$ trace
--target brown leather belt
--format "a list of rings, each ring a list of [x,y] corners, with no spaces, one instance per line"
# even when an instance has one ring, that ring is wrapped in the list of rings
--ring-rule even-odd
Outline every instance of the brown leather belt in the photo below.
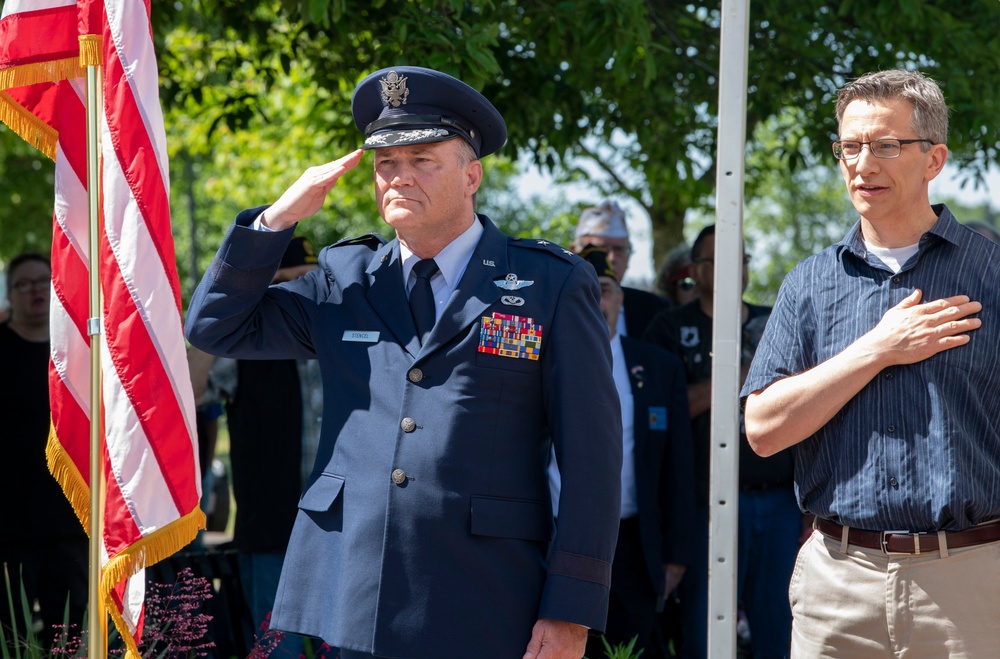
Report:
[[[887,554],[917,554],[936,551],[940,548],[937,532],[916,533],[907,531],[870,531],[851,527],[848,532],[848,544],[881,551]],[[973,546],[993,542],[1000,541],[1000,520],[960,531],[946,531],[947,548],[954,549]],[[841,540],[844,527],[829,520],[817,518],[814,527],[825,535],[837,541]]]

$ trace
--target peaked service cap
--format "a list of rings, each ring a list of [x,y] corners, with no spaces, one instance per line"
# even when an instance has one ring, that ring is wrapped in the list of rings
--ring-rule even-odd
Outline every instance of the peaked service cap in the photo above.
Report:
[[[416,66],[398,66],[382,69],[370,74],[357,85],[352,98],[352,113],[355,122],[366,138],[362,148],[367,149],[438,142],[462,136],[472,147],[479,158],[493,153],[504,145],[507,135],[506,124],[498,111],[483,95],[462,81],[441,72]]]

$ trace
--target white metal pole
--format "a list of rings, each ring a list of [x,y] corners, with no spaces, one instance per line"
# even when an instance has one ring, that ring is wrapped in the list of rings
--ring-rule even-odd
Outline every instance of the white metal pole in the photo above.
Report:
[[[742,226],[749,14],[749,0],[723,0],[720,41],[719,110],[716,188],[715,274],[711,421],[712,435],[710,503],[708,656],[713,659],[728,659],[736,656],[736,610],[739,453],[740,429],[739,425],[740,349],[742,290]]]

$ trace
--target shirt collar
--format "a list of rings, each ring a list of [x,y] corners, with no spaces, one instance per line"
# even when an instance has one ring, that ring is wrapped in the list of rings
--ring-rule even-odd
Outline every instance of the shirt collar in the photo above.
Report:
[[[613,361],[616,361],[623,358],[623,349],[620,335],[616,333],[614,337],[609,337]]]
[[[464,272],[473,253],[483,233],[484,227],[475,215],[471,226],[442,249],[434,258],[440,272],[448,286],[455,287]],[[409,281],[410,273],[415,263],[421,259],[400,242],[400,256],[404,283]]]
[[[931,206],[938,218],[932,227],[922,235],[918,243],[920,251],[924,250],[935,238],[941,239],[957,245],[961,237],[961,227],[945,204],[936,204]],[[852,227],[841,241],[835,245],[838,259],[842,259],[844,252],[848,251],[861,260],[865,260],[867,252],[861,232],[860,218]]]

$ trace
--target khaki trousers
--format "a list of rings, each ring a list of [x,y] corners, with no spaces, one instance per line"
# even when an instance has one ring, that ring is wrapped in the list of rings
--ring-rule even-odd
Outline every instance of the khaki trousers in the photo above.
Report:
[[[795,659],[829,658],[834,659],[928,659],[953,658],[986,659],[1000,657],[1000,542],[953,550],[913,555],[888,555],[831,539],[815,530],[798,555],[789,590],[793,619],[791,656]]]

